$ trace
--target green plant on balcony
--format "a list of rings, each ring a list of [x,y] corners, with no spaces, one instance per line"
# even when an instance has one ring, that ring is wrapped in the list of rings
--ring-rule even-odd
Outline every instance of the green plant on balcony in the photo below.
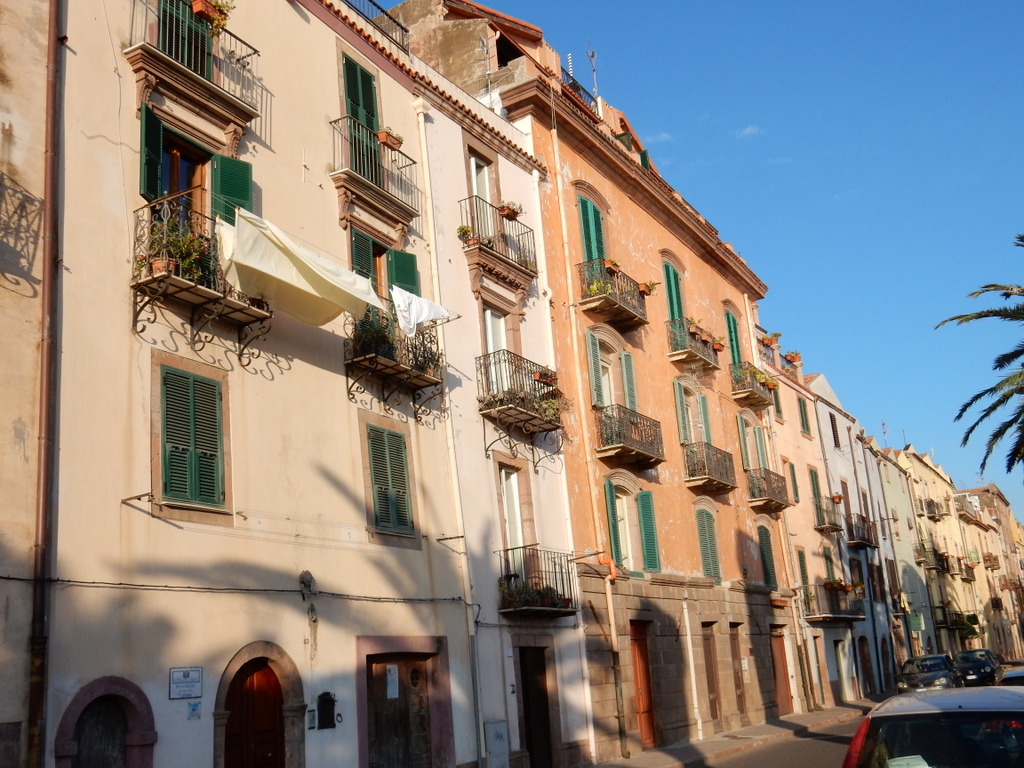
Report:
[[[210,238],[194,231],[186,222],[177,217],[154,221],[151,229],[147,253],[136,259],[136,271],[141,274],[147,265],[151,274],[166,272],[174,273],[187,280],[196,282],[202,277],[204,268],[212,262],[212,242]]]
[[[228,17],[235,7],[233,0],[191,0],[192,11],[197,17],[206,21],[210,24],[210,34],[215,37],[221,34],[226,28]]]
[[[546,398],[538,401],[534,404],[532,409],[542,418],[546,421],[554,423],[560,422],[561,414],[568,409],[569,401],[562,398]]]
[[[538,605],[538,591],[531,585],[527,583],[521,583],[517,578],[506,576],[498,579],[500,602],[502,609],[513,609]]]
[[[612,283],[610,280],[598,279],[589,282],[586,287],[585,292],[587,298],[608,295],[612,292]]]

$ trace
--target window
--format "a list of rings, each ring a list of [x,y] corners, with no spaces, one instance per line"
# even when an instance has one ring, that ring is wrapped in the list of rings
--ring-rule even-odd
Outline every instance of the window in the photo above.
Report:
[[[806,435],[811,435],[811,429],[809,417],[807,400],[801,397],[797,397],[801,432]]]
[[[820,482],[818,473],[815,468],[808,468],[812,497],[816,505],[821,502],[822,495],[820,487]]]
[[[737,318],[731,311],[726,311],[725,316],[728,339],[732,365],[740,365],[743,361]]]
[[[778,586],[775,569],[772,548],[771,532],[766,526],[762,525],[757,528],[759,546],[761,557],[764,583],[772,590],[776,590]]]
[[[346,112],[349,118],[350,160],[352,167],[357,173],[378,186],[383,186],[383,179],[380,146],[376,136],[378,128],[378,116],[375,80],[372,74],[346,55],[343,60],[343,73],[345,92]]]
[[[797,551],[798,566],[800,575],[801,585],[805,586],[809,583],[807,566],[806,551],[802,548],[798,548]]]
[[[789,461],[788,465],[792,492],[792,496],[794,503],[798,503],[800,499],[799,496],[799,490],[797,480],[795,464]]]
[[[616,352],[602,341],[594,332],[588,329],[585,333],[591,387],[592,401],[595,406],[605,406],[618,403],[633,411],[637,411],[637,397],[632,354],[627,351]]]
[[[834,413],[830,413],[829,416],[831,430],[833,438],[833,443],[835,448],[841,448],[841,440],[836,417]]]
[[[823,549],[823,556],[826,572],[826,579],[830,581],[835,581],[835,567],[833,557],[832,547],[826,546]]]
[[[781,395],[780,388],[776,388],[772,390],[773,404],[775,412],[775,418],[781,421],[783,419],[783,415],[781,401]]]
[[[380,295],[386,296],[392,284],[416,295],[420,293],[419,277],[415,254],[389,248],[368,235],[353,228],[351,234],[352,268],[354,272],[371,280],[374,290]]]
[[[502,504],[505,520],[505,541],[507,549],[514,549],[523,547],[526,543],[523,530],[522,508],[520,498],[518,470],[502,465],[499,469],[499,480]]]
[[[597,260],[603,261],[605,257],[604,248],[603,218],[601,212],[594,203],[584,197],[578,196],[578,207],[580,213],[584,255],[586,261]]]
[[[406,450],[406,439],[403,434],[372,425],[367,425],[367,438],[373,506],[374,526],[380,530],[402,533],[413,533],[413,527],[409,477]]]
[[[698,537],[703,573],[704,577],[713,578],[717,584],[721,581],[721,574],[717,546],[717,539],[714,516],[711,512],[705,509],[697,509],[696,517]]]
[[[649,491],[638,492],[632,499],[636,509],[635,517],[630,514],[630,495],[628,491],[615,485],[611,479],[605,479],[605,497],[608,520],[611,556],[615,563],[628,571],[635,572],[640,565],[645,571],[656,572],[660,570],[660,558],[654,509],[653,494]],[[635,550],[639,544],[639,553]]]
[[[740,413],[737,418],[742,465],[745,470],[760,468],[767,468],[768,464],[767,450],[762,426],[750,424],[745,416]],[[750,446],[751,438],[757,454],[752,454]]]
[[[709,407],[707,397],[702,394],[695,394],[688,389],[678,379],[673,382],[680,441],[682,445],[697,442],[713,444],[710,422]]]
[[[667,262],[663,262],[663,266],[664,280],[666,288],[666,295],[668,306],[669,320],[681,320],[684,315],[684,311],[681,293],[681,286],[679,274],[673,265]]]
[[[162,483],[164,499],[205,505],[222,506],[225,500],[222,398],[221,382],[164,365],[160,369],[162,412]]]

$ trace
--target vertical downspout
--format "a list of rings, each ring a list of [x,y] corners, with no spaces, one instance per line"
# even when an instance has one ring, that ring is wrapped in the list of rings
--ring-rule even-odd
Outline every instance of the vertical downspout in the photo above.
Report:
[[[55,442],[57,366],[55,360],[55,337],[57,322],[57,267],[60,257],[58,237],[58,142],[57,133],[60,0],[50,0],[48,18],[44,143],[44,167],[41,295],[41,325],[39,367],[38,440],[35,521],[35,534],[33,550],[32,613],[31,617],[27,765],[31,768],[43,768],[45,752],[49,590],[52,530],[55,502]]]
[[[697,677],[689,612],[688,599],[684,596],[682,603],[687,651],[687,660],[691,691],[691,700],[693,704],[693,714],[697,727],[697,741],[703,740],[703,722],[700,711],[697,683]]]
[[[628,759],[630,755],[627,744],[627,733],[625,725],[625,713],[623,689],[622,685],[619,640],[618,631],[615,616],[611,584],[615,579],[615,564],[612,558],[608,558],[609,573],[605,577],[605,590],[606,604],[609,616],[609,631],[612,655],[612,664],[616,701],[620,755],[623,759]]]

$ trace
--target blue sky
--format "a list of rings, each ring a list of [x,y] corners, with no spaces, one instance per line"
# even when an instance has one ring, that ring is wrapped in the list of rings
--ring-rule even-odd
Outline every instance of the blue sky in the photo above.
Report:
[[[1002,451],[993,457],[983,479],[978,473],[987,427],[961,449],[963,425],[952,420],[962,401],[995,381],[991,358],[1020,341],[1022,329],[991,321],[973,326],[933,328],[944,317],[997,304],[998,297],[968,299],[967,294],[984,283],[1024,283],[1020,268],[1024,249],[1012,247],[1014,235],[1024,233],[1021,182],[1024,177],[1024,4],[1018,0],[805,2],[761,0],[646,2],[495,0],[490,6],[541,27],[549,43],[564,57],[572,53],[575,77],[588,88],[594,84],[587,49],[595,49],[599,95],[626,112],[662,175],[716,227],[770,287],[759,314],[767,331],[782,331],[782,350],[800,349],[806,371],[826,374],[845,408],[886,445],[929,451],[961,488],[995,481],[1024,521],[1024,473],[1004,474]]]

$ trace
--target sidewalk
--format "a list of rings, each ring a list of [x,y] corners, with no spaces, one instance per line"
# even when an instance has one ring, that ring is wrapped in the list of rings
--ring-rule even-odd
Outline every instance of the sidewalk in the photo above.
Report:
[[[860,717],[884,697],[878,697],[877,701],[862,700],[815,712],[789,715],[767,723],[716,734],[701,741],[634,753],[629,760],[620,758],[601,763],[601,768],[699,768],[718,759],[805,734],[810,731]]]

